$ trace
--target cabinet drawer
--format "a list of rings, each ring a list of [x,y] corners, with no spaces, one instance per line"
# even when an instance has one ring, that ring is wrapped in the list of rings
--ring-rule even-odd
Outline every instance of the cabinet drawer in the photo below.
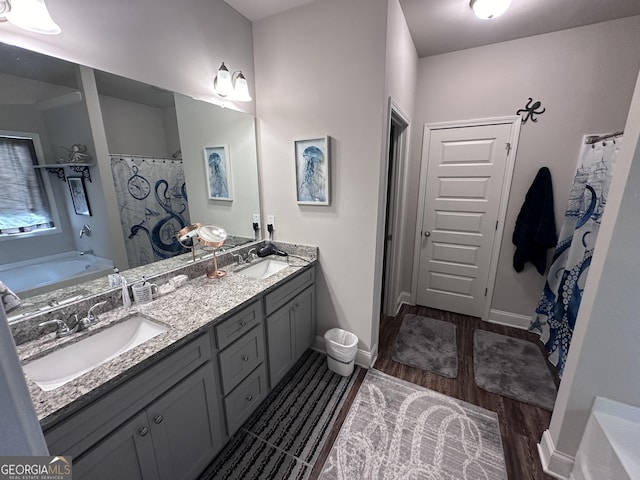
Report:
[[[261,322],[262,318],[259,301],[255,303],[218,324],[214,326],[218,349],[222,350],[227,346],[253,328]]]
[[[226,349],[219,353],[219,361],[221,373],[223,394],[226,395],[232,390],[252,371],[264,360],[264,338],[262,326],[258,326],[242,337]]]
[[[295,295],[314,282],[315,278],[315,267],[311,267],[298,275],[272,292],[268,293],[265,297],[265,310],[267,316],[292,299]]]
[[[49,450],[55,454],[78,456],[117,427],[137,413],[155,399],[212,357],[210,336],[208,332],[192,341],[116,388],[97,399],[89,405],[62,422],[48,429],[44,433]]]
[[[229,436],[233,435],[243,423],[251,414],[262,401],[265,397],[267,392],[267,379],[265,367],[263,363],[260,367],[253,372],[229,395],[224,399],[226,414],[227,424]]]

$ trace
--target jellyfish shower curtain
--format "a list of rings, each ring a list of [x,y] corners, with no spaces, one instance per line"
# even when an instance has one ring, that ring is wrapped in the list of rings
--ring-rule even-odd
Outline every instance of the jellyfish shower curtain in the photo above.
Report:
[[[568,206],[545,286],[534,315],[529,330],[539,334],[549,354],[549,361],[557,367],[559,376],[562,376],[594,248],[606,202],[616,153],[621,143],[621,138],[590,145],[583,145],[579,157],[577,170],[569,197]]]
[[[131,268],[174,256],[186,251],[176,238],[176,232],[190,223],[184,174],[181,160],[134,156],[111,155],[111,167],[120,214],[121,222],[130,269]]]

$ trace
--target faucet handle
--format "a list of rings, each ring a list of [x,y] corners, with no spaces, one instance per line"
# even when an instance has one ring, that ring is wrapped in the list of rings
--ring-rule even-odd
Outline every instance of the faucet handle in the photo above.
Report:
[[[242,255],[240,254],[233,253],[232,256],[233,257],[236,259],[236,265],[240,265],[242,263],[243,259]]]
[[[93,313],[95,309],[106,304],[108,302],[104,301],[101,301],[92,306],[88,311],[87,316],[87,320],[94,322],[98,320],[98,315]]]

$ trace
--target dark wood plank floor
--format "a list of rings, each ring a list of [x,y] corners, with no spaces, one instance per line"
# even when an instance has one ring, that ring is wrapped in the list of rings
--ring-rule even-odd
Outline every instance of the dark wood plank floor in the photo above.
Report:
[[[542,471],[536,445],[550,422],[551,412],[482,390],[475,383],[473,373],[473,333],[475,329],[482,329],[509,336],[537,342],[537,336],[524,330],[483,322],[477,318],[423,307],[415,307],[404,305],[396,317],[383,317],[381,322],[378,358],[375,364],[375,368],[390,375],[425,387],[496,412],[499,419],[506,465],[509,480],[554,480]],[[391,357],[396,337],[399,331],[403,316],[411,313],[451,322],[457,326],[458,376],[454,379],[447,378],[394,362]],[[355,395],[355,388],[345,404],[332,433],[313,470],[310,479],[317,479],[324,462]],[[359,387],[362,381],[361,377],[355,387]]]

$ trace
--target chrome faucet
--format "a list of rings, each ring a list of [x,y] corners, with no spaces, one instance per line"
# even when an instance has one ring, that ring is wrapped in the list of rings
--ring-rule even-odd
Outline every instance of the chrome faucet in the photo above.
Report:
[[[79,252],[80,256],[89,255],[93,255],[94,253],[95,252],[91,249],[87,249],[89,250],[81,251]]]
[[[257,258],[257,252],[256,248],[252,248],[247,252],[246,262],[249,263],[254,259]]]
[[[63,337],[68,336],[76,332],[77,330],[76,328],[72,329],[69,328],[66,322],[58,319],[47,321],[39,324],[40,327],[46,327],[52,325],[57,325],[56,334],[56,338],[60,338]]]
[[[88,224],[84,224],[81,229],[80,232],[80,238],[84,237],[82,236],[85,235],[90,236],[92,231],[89,225]]]
[[[232,257],[236,259],[236,265],[241,265],[244,261],[242,254],[234,254],[236,253],[232,254]]]
[[[86,317],[78,320],[78,314],[74,314],[70,315],[69,320],[74,319],[75,324],[72,329],[69,327],[69,323],[56,319],[44,322],[39,324],[40,327],[46,327],[52,325],[57,325],[56,334],[56,338],[68,336],[86,329],[98,322],[99,318],[94,312],[96,308],[106,304],[106,301],[102,301],[92,306],[89,310]]]

